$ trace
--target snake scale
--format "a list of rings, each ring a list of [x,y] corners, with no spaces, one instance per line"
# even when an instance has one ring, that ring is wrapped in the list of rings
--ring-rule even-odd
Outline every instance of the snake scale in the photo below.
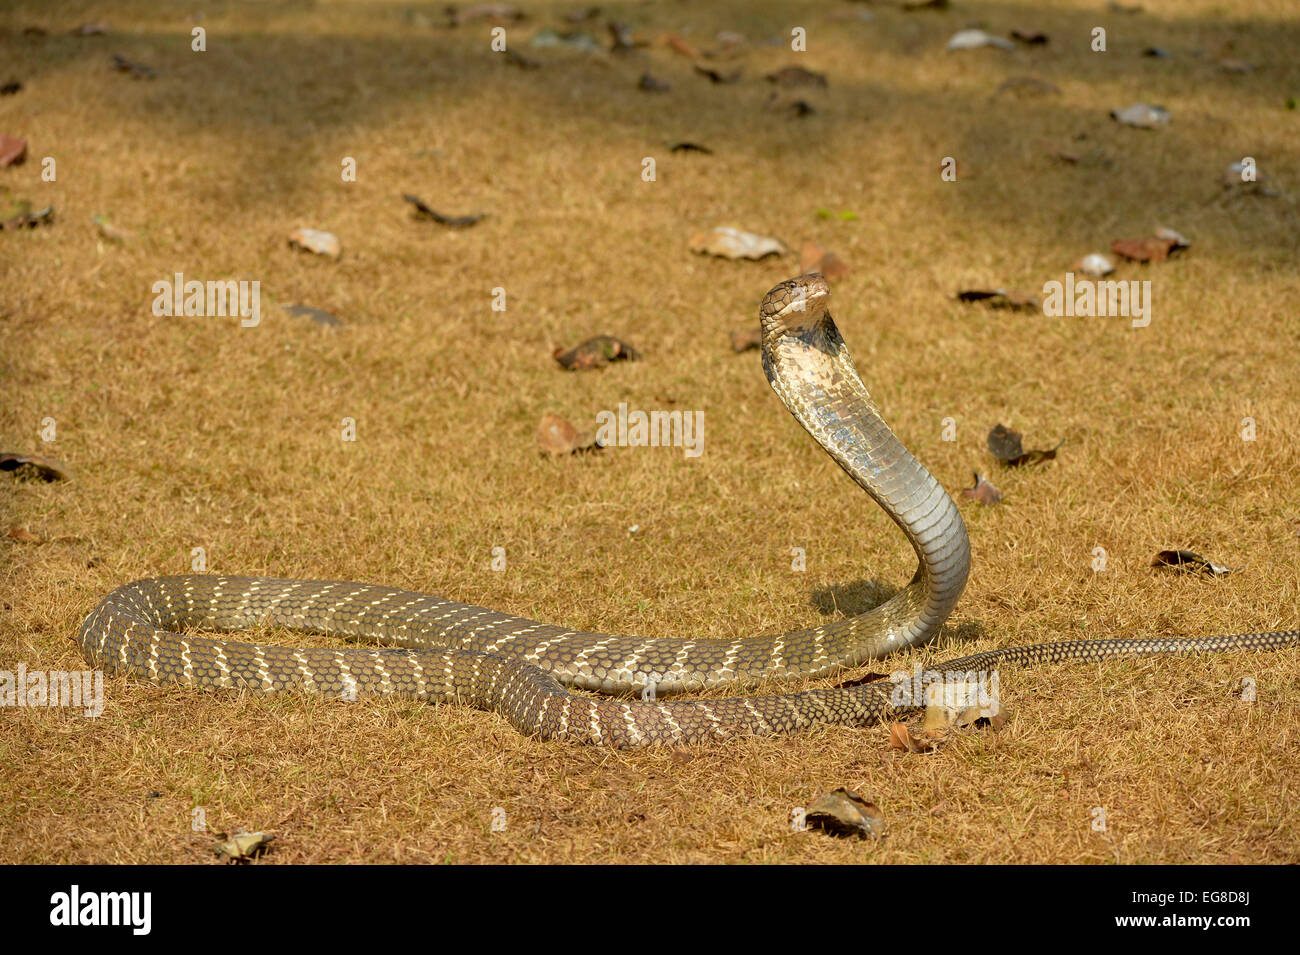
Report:
[[[824,676],[932,639],[955,605],[969,576],[970,556],[966,529],[953,500],[892,433],[862,382],[828,309],[830,288],[815,272],[781,283],[767,294],[760,309],[763,372],[791,413],[822,447],[897,522],[919,557],[918,570],[909,585],[883,604],[859,615],[810,629],[730,641],[631,637],[579,632],[423,594],[357,583],[195,575],[138,580],[112,591],[85,619],[77,639],[89,662],[111,672],[198,686],[311,691],[351,699],[363,694],[389,694],[495,710],[521,731],[547,738],[624,747],[717,741],[739,735],[788,733],[818,724],[867,725],[893,712],[888,682],[773,695],[659,699],[660,695],[775,679]],[[943,664],[946,672],[986,670],[989,666],[1067,660],[1093,661],[1122,655],[1282,648],[1300,643],[1300,630],[1188,639],[1085,639],[982,652]],[[263,625],[336,635],[381,646],[334,649],[264,645],[178,633],[186,627],[228,632]],[[571,686],[613,695],[574,694]]]

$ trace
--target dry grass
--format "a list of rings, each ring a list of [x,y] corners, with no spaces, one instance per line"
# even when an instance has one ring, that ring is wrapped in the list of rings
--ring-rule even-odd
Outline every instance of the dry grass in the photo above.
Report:
[[[409,2],[205,3],[208,53],[192,54],[181,7],[154,1],[49,5],[19,0],[0,14],[2,62],[27,88],[0,101],[0,130],[31,140],[29,163],[0,173],[15,194],[56,204],[55,226],[0,237],[1,449],[54,453],[77,472],[65,486],[0,481],[0,510],[46,542],[1,541],[0,667],[79,668],[74,631],[104,592],[134,577],[187,571],[191,547],[205,546],[212,571],[382,581],[590,630],[717,638],[813,624],[873,596],[862,580],[901,586],[912,566],[895,528],[798,429],[765,384],[755,356],[729,353],[726,332],[753,323],[762,292],[798,270],[791,260],[735,264],[688,254],[690,232],[726,222],[832,247],[854,267],[833,308],[863,374],[895,429],[952,492],[989,467],[983,434],[1001,420],[1039,446],[1069,437],[1060,460],[1035,470],[994,475],[1008,499],[994,510],[964,504],[977,567],[942,645],[891,664],[1066,637],[1228,633],[1296,626],[1300,594],[1296,206],[1292,198],[1217,201],[1221,169],[1248,154],[1284,189],[1300,191],[1300,114],[1284,107],[1300,90],[1300,20],[1270,2],[1147,2],[1149,15],[1102,14],[1100,1],[1025,5],[967,2],[937,15],[877,6],[871,24],[832,19],[840,4],[605,4],[647,37],[674,29],[706,48],[721,28],[760,40],[806,26],[810,52],[752,44],[741,84],[712,87],[662,44],[623,61],[543,50],[541,71],[515,71],[487,50],[487,25],[445,31],[408,22]],[[618,754],[522,739],[497,715],[396,701],[339,702],[197,692],[112,679],[102,718],[21,709],[0,713],[0,861],[209,862],[210,836],[190,831],[191,808],[206,807],[210,829],[274,829],[277,861],[483,861],[1294,862],[1300,859],[1300,653],[1047,667],[1001,674],[1009,726],[965,735],[933,757],[890,752],[885,728],[827,730],[703,749]],[[964,283],[1036,287],[1116,237],[1143,234],[1160,221],[1193,238],[1184,258],[1119,276],[1153,280],[1153,325],[990,312],[951,300]],[[539,459],[532,431],[547,410],[581,423],[619,402],[705,411],[706,453],[631,448],[557,461]],[[173,274],[262,281],[264,322],[152,317],[150,285]],[[879,802],[891,833],[872,845],[789,831],[789,810],[841,784]],[[797,61],[831,76],[815,116],[795,121],[764,112],[766,70]],[[600,331],[628,338],[648,360],[586,375],[559,372],[549,352]],[[1052,34],[1048,48],[945,54],[945,38],[975,17],[997,32],[1033,25]],[[1147,565],[1158,548],[1188,546],[1244,571],[1218,581],[1159,574]],[[492,218],[461,234],[410,220],[404,190],[452,213],[486,210]],[[345,244],[339,264],[289,251],[283,236],[298,225],[333,230]],[[1106,112],[1138,98],[1168,106],[1174,121],[1154,134],[1117,127]],[[1058,84],[1060,96],[1024,101],[990,95],[1004,78],[1032,72]],[[348,325],[331,331],[281,313],[288,301],[334,310]],[[139,235],[127,246],[99,245],[89,218],[99,212]],[[151,82],[109,72],[113,50],[165,71]],[[1106,154],[1110,164],[1060,165],[1045,154],[1069,145]],[[1259,71],[1229,74],[1213,63],[1226,41]],[[644,68],[674,83],[663,97],[634,89]],[[679,138],[713,145],[715,157],[667,154]],[[67,29],[103,17],[113,36],[77,39]],[[531,2],[529,32],[569,6]],[[1109,25],[1110,53],[1088,52],[1087,32]],[[955,155],[968,178],[942,184],[937,166]],[[819,220],[817,208],[855,210],[858,221]],[[358,158],[359,182],[340,182],[340,159]],[[58,182],[39,182],[44,155],[58,158]],[[794,545],[808,549],[808,573],[789,571]],[[58,420],[56,444],[36,438],[43,417]],[[659,182],[640,181],[645,155],[658,157]],[[358,420],[359,441],[339,441],[342,417]],[[494,286],[508,289],[508,312],[489,311]],[[1139,57],[1148,43],[1173,50],[1170,62]],[[1256,443],[1237,436],[1245,415],[1258,420]],[[494,806],[508,810],[506,831],[488,832]],[[495,546],[507,548],[508,571],[488,569]],[[1238,698],[1243,677],[1257,681],[1257,703]],[[1104,574],[1089,567],[1096,546],[1110,553]],[[1106,807],[1108,832],[1089,827],[1096,806]]]

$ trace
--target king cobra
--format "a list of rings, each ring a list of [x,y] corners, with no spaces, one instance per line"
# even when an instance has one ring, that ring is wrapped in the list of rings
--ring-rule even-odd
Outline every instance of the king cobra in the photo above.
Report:
[[[772,695],[672,698],[673,693],[769,680],[820,677],[926,642],[936,634],[963,592],[971,563],[966,529],[953,500],[890,430],[861,380],[829,311],[830,288],[815,272],[781,283],[769,292],[760,306],[763,369],[772,387],[799,423],[901,528],[920,560],[914,579],[891,599],[859,615],[810,629],[734,640],[647,638],[579,632],[419,593],[357,583],[198,575],[153,578],[126,584],[106,596],[80,627],[79,644],[88,661],[108,671],[191,685],[275,691],[310,691],[351,700],[366,694],[393,695],[495,710],[524,734],[618,747],[715,742],[742,735],[784,734],[820,724],[869,725],[906,706],[891,703],[893,684],[882,682]],[[1087,639],[986,651],[943,664],[945,672],[982,671],[992,665],[1103,659],[1122,655],[1276,649],[1298,644],[1300,630],[1200,638]],[[269,625],[371,642],[376,647],[297,648],[191,635],[190,630],[231,631]],[[575,687],[609,695],[573,693]]]

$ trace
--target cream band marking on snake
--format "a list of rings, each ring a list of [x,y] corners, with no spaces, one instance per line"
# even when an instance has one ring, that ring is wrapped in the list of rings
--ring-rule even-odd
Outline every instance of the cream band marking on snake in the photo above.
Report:
[[[810,690],[800,693],[698,699],[657,697],[737,683],[825,676],[930,640],[950,614],[966,584],[971,562],[966,529],[953,500],[894,435],[862,382],[828,309],[831,291],[819,273],[783,281],[766,295],[760,309],[763,373],[788,410],[840,467],[872,497],[900,528],[919,558],[912,581],[890,600],[859,615],[817,627],[732,641],[635,637],[578,632],[424,594],[359,583],[197,575],[142,579],[115,589],[85,618],[77,641],[89,662],[106,670],[196,686],[309,691],[350,699],[367,694],[404,696],[496,711],[522,732],[547,738],[624,747],[718,741],[736,736],[790,733],[816,724],[869,725],[891,714],[890,683]],[[942,664],[947,671],[976,671],[998,664],[1101,660],[1118,656],[1279,649],[1300,644],[1300,629],[1202,638],[1074,640],[981,652]],[[235,631],[265,624],[382,644],[378,649],[257,646],[235,639],[179,635],[176,628]],[[622,698],[574,696],[569,687],[619,694]]]

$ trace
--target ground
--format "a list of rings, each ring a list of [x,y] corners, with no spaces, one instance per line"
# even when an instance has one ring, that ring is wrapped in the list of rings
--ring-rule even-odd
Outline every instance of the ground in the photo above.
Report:
[[[727,224],[833,249],[853,271],[835,282],[832,311],[887,421],[952,494],[986,473],[1007,496],[994,508],[960,498],[975,558],[968,590],[937,644],[869,669],[906,669],[981,649],[1081,637],[1202,635],[1295,627],[1300,616],[1300,392],[1296,371],[1300,158],[1300,15],[1272,2],[1145,2],[1144,13],[1114,13],[1099,0],[1034,4],[955,2],[949,11],[905,11],[890,3],[602,3],[650,46],[618,56],[528,46],[534,30],[564,26],[569,4],[520,3],[530,19],[507,27],[508,43],[542,67],[524,71],[492,51],[489,21],[447,28],[441,2],[15,2],[0,13],[0,61],[24,89],[0,100],[0,132],[29,140],[27,162],[0,172],[13,196],[55,206],[54,224],[0,235],[0,450],[56,456],[74,472],[69,483],[0,480],[0,514],[39,540],[0,539],[0,668],[81,669],[76,628],[104,593],[133,578],[188,571],[199,546],[211,572],[360,580],[406,587],[586,630],[717,639],[815,624],[875,603],[910,577],[913,559],[895,526],[819,450],[770,393],[755,352],[732,353],[727,334],[753,326],[765,290],[800,271],[797,254],[740,263],[690,253],[691,233]],[[345,701],[189,690],[109,677],[102,716],[28,707],[0,712],[0,862],[212,862],[213,832],[274,831],[268,862],[1300,862],[1300,650],[1003,670],[1004,728],[964,730],[933,755],[892,751],[887,725],[626,754],[523,738],[496,714],[396,700]],[[993,310],[954,299],[966,286],[1040,289],[1080,258],[1163,224],[1193,243],[1166,263],[1121,264],[1118,279],[1151,279],[1152,324]],[[705,412],[705,450],[620,448],[556,459],[538,455],[534,430],[548,411],[586,427],[619,404]],[[261,281],[262,321],[154,316],[152,284],[174,275]],[[791,830],[791,810],[841,785],[879,804],[888,835],[868,843]],[[562,372],[551,352],[603,332],[629,340],[646,358],[596,371]],[[702,52],[719,48],[718,31],[742,33],[739,83],[713,85],[663,40],[671,32]],[[804,118],[768,109],[765,73],[790,64],[825,73],[830,85],[796,92],[817,109]],[[984,445],[999,421],[1060,457],[1027,470],[1001,470]],[[991,33],[1041,29],[1048,45],[946,53],[947,38],[976,19]],[[1217,579],[1152,569],[1154,553],[1184,547],[1240,570]],[[1238,196],[1220,184],[1224,168],[1250,155],[1283,196]],[[297,227],[329,229],[344,245],[339,262],[290,249],[284,237]],[[1166,106],[1172,122],[1156,131],[1121,127],[1108,114],[1137,100]],[[450,214],[488,213],[460,232],[412,218],[405,191]],[[1056,85],[1055,95],[994,94],[1005,79],[1032,74]],[[331,329],[282,311],[283,303],[327,308],[345,323]],[[161,72],[147,80],[112,71],[113,52]],[[99,237],[93,214],[133,233],[124,244]],[[643,71],[672,84],[665,94],[637,89]],[[668,151],[680,139],[709,145],[714,155]],[[107,36],[71,36],[70,30],[105,20]],[[1108,29],[1107,52],[1090,49],[1095,26]],[[940,178],[944,156],[958,160],[957,182]],[[190,49],[195,23],[206,29],[206,52]],[[806,29],[807,52],[790,50],[793,28]],[[792,547],[806,549],[807,571],[792,571]]]

